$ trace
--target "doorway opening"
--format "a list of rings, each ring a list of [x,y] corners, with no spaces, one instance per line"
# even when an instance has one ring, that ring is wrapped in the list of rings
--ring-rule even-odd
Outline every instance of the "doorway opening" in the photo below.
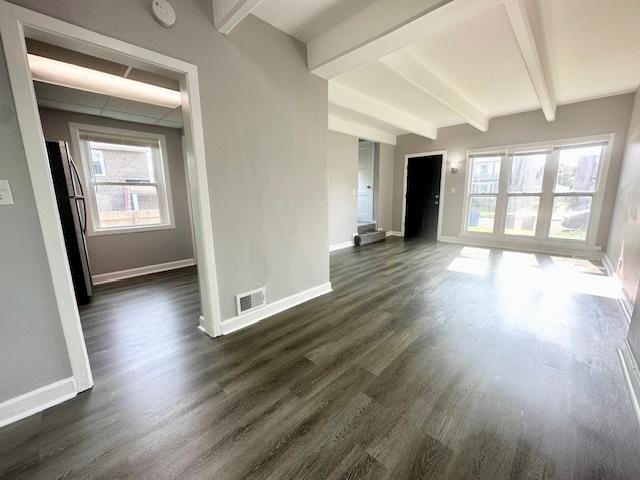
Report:
[[[405,171],[403,201],[403,237],[408,238],[421,238],[436,241],[440,238],[441,234],[444,184],[444,176],[446,161],[446,151],[407,155],[405,159]]]
[[[71,269],[81,270],[85,283],[93,280],[81,261],[71,265],[66,241],[74,243],[81,257],[82,244],[82,235],[86,241],[89,225],[96,232],[109,223],[109,215],[115,215],[116,226],[125,228],[147,223],[140,235],[153,233],[146,227],[172,228],[174,206],[168,205],[175,196],[170,190],[171,166],[165,166],[163,158],[181,157],[183,187],[187,216],[193,219],[192,233],[197,261],[195,296],[189,299],[198,306],[187,313],[193,317],[189,328],[199,328],[214,337],[221,334],[210,200],[204,151],[204,141],[196,66],[158,53],[75,26],[0,0],[0,31],[24,149],[27,161],[55,295],[73,375],[65,399],[94,386],[77,300]],[[135,116],[154,118],[157,128],[172,128],[158,123],[164,116],[155,109],[160,105],[147,99],[140,101],[147,110],[131,113],[120,107],[133,99],[124,95],[110,94],[119,108],[104,108],[112,104],[92,95],[100,92],[87,87],[64,92],[58,100],[71,104],[79,102],[79,90],[96,101],[93,118],[101,118],[99,112],[118,111],[123,115],[119,120],[112,116],[107,120],[134,122],[137,128],[104,127],[126,131],[116,141],[110,131],[107,137],[94,138],[93,121],[78,142],[86,147],[86,156],[64,135],[52,134],[45,139],[38,102],[45,96],[42,92],[37,96],[27,42],[39,42],[54,51],[91,58],[102,65],[125,66],[124,72],[112,76],[125,78],[134,71],[143,84],[155,85],[151,77],[168,79],[173,85],[173,96],[178,98],[181,110],[173,113],[182,124],[177,142],[177,154],[162,152],[162,139],[149,143],[148,138],[131,132],[147,130],[147,126],[135,121]],[[128,160],[140,167],[135,173],[125,169],[123,178],[113,179],[108,171],[118,163],[109,152],[127,151],[141,158]],[[65,228],[59,208],[59,198],[72,213],[66,227],[74,229],[71,236],[62,235]],[[58,166],[56,182],[68,189],[57,197],[50,161],[51,157]],[[103,242],[115,241],[118,235],[104,235]],[[51,76],[60,78],[70,73],[64,69]],[[38,55],[47,64],[59,59]],[[113,303],[113,314],[123,304]],[[122,255],[127,253],[125,245],[119,249]],[[142,88],[143,94],[154,88]],[[71,88],[63,83],[57,87]],[[60,104],[49,103],[49,108]]]

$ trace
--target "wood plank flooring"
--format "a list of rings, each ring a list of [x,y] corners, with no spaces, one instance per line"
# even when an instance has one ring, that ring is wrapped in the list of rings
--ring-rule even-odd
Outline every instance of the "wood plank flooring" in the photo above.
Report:
[[[195,329],[199,308],[195,270],[187,269],[101,287],[93,303],[80,311],[96,386],[64,404],[0,430],[0,477],[15,479],[99,478],[112,479],[392,479],[640,479],[640,436],[615,352],[628,329],[603,268],[587,261],[394,239],[378,244],[331,254],[333,292],[222,339],[210,339]]]

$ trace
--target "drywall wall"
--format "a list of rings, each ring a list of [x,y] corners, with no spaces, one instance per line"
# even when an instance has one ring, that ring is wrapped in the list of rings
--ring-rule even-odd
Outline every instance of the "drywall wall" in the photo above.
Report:
[[[621,281],[625,292],[632,304],[637,303],[637,295],[640,279],[640,88],[636,94],[633,112],[628,132],[626,146],[619,181],[615,206],[612,217],[607,254]],[[640,334],[638,340],[636,355],[640,353]]]
[[[395,148],[394,146],[382,143],[377,143],[377,186],[375,202],[376,202],[376,219],[379,227],[387,231],[393,230],[392,225],[393,200],[394,178]]]
[[[448,150],[448,162],[456,164],[460,170],[453,175],[448,167],[445,180],[444,208],[441,233],[445,236],[457,236],[460,232],[462,222],[466,173],[466,153],[468,149],[526,143],[610,133],[616,134],[612,152],[610,168],[604,195],[603,213],[595,243],[602,247],[606,245],[609,233],[609,219],[614,205],[618,180],[633,101],[632,93],[557,107],[557,120],[548,123],[540,110],[491,119],[488,132],[482,132],[468,125],[460,125],[438,129],[438,139],[430,140],[413,134],[400,136],[397,142],[394,181],[393,230],[402,230],[402,185],[404,173],[404,158],[406,154],[443,150]]]
[[[163,230],[106,235],[88,236],[87,241],[92,273],[94,275],[165,263],[180,260],[194,258],[185,166],[183,159],[181,141],[181,131],[176,129],[140,124],[47,108],[40,108],[40,114],[45,140],[64,140],[71,143],[70,122],[160,134],[166,137],[170,185],[174,214],[175,228]],[[72,152],[76,159],[80,162],[79,152]]]
[[[0,144],[2,148],[0,159],[0,179],[9,180],[15,204],[11,206],[0,206],[0,302],[2,310],[0,317],[0,402],[71,376],[71,371],[53,290],[51,274],[48,265],[25,156],[20,135],[2,49],[0,49]]]
[[[228,37],[214,31],[211,0],[185,0],[174,3],[178,20],[171,30],[161,26],[151,17],[149,2],[132,2],[127,0],[68,2],[52,0],[15,0],[16,4],[125,41],[193,63],[198,67],[207,163],[210,186],[220,303],[223,320],[235,316],[235,294],[266,285],[269,303],[329,282],[327,169],[326,165],[327,125],[327,82],[307,72],[305,45],[250,15]],[[15,382],[10,394],[29,390],[66,375],[67,358],[55,345],[61,333],[58,321],[55,332],[33,328],[28,339],[21,337],[19,332],[6,332],[2,339],[14,349],[10,362],[3,362],[10,378],[0,378],[4,390],[7,381]],[[51,298],[51,279],[44,274],[41,242],[23,240],[30,232],[26,230],[15,234],[22,243],[18,246],[10,243],[3,253],[19,263],[11,271],[19,270],[30,256],[40,270],[29,275],[29,285],[12,280],[0,293],[0,305],[13,302],[12,315],[0,318],[4,328],[8,318],[23,327],[46,310],[45,323],[56,309],[42,298]],[[19,169],[26,169],[23,151],[9,151],[3,142],[2,166],[8,161]],[[14,111],[5,78],[0,95],[0,102]],[[5,128],[14,129],[6,135],[14,141],[18,138],[12,114],[6,114]],[[34,336],[42,339],[43,344],[33,341]],[[2,227],[13,222],[2,219]],[[37,308],[39,301],[48,308]],[[0,70],[6,67],[2,60]]]
[[[329,246],[352,241],[353,235],[357,230],[357,197],[355,193],[357,186],[358,160],[358,138],[340,133],[329,131],[327,138],[328,204],[329,232]]]

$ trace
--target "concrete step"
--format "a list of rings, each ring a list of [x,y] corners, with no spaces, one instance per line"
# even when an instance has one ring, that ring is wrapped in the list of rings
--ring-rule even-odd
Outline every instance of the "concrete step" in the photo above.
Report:
[[[376,232],[377,228],[377,227],[376,223],[367,223],[365,224],[359,224],[357,228],[358,228],[358,234],[370,233],[371,232]]]
[[[386,233],[383,229],[378,231],[370,232],[359,234],[354,237],[354,242],[356,246],[364,245],[379,242],[384,241],[386,237]]]

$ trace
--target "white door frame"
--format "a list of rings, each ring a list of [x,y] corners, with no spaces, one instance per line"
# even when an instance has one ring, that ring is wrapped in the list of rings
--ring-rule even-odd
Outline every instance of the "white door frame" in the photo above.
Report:
[[[403,183],[401,229],[401,234],[404,238],[405,232],[406,208],[407,180],[408,178],[408,160],[411,158],[442,155],[440,191],[439,204],[437,231],[437,241],[440,241],[442,236],[442,224],[444,205],[445,181],[446,176],[447,154],[447,150],[438,150],[440,151],[435,151],[411,154],[404,155],[404,174]]]
[[[92,388],[93,382],[65,247],[33,84],[27,58],[25,34],[33,38],[103,58],[157,72],[169,72],[180,81],[190,192],[193,208],[202,312],[199,328],[211,336],[222,335],[213,239],[213,229],[207,175],[197,69],[195,65],[100,34],[0,0],[0,30],[15,107],[33,190],[56,300],[77,392]]]

